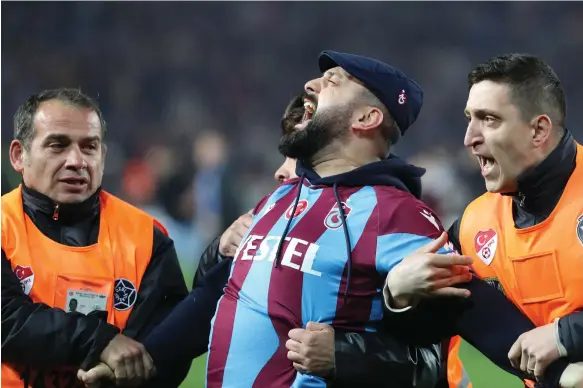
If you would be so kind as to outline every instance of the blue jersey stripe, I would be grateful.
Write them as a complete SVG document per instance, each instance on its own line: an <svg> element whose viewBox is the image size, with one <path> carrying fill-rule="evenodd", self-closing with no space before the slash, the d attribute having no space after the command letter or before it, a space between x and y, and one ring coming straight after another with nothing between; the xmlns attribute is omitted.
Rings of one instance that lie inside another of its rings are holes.
<svg viewBox="0 0 583 388"><path fill-rule="evenodd" d="M271 275L273 267L273 260L279 239L275 239L266 243L269 247L268 252L258 249L255 256L265 256L263 260L254 260L239 293L233 328L233 333L226 364L223 382L223 387L251 387L260 372L274 354L280 344L278 336L268 314L268 298ZM268 212L270 206L290 191L279 188L267 201L263 211L255 217L254 225ZM281 237L288 221L283 213L267 235ZM299 216L294 218L290 231L309 210L315 201L311 197L307 209ZM307 188L302 188L301 200L309 195ZM315 194L316 199L322 192L320 191ZM257 342L258 337L262 341ZM233 267L238 264L234 263Z"/></svg>
<svg viewBox="0 0 583 388"><path fill-rule="evenodd" d="M320 377L308 375L297 373L296 377L293 384L290 388L323 388L327 387L326 381Z"/></svg>
<svg viewBox="0 0 583 388"><path fill-rule="evenodd" d="M394 233L380 236L377 238L377 251L376 260L377 270L382 276L386 276L390 270L407 256L434 240L430 237L407 233ZM452 251L442 248L437 253L448 253Z"/></svg>
<svg viewBox="0 0 583 388"><path fill-rule="evenodd" d="M316 243L321 249L316 253L312 268L322 273L322 277L306 273L303 277L302 300L302 319L304 328L309 321L326 323L331 324L336 315L338 295L344 269L348 258L346 252L345 238L342 226L335 229L329 229L325 231ZM356 246L371 215L376 205L376 195L373 187L363 187L348 198L345 202L347 206L351 207L351 211L347 218L347 223L352 249Z"/></svg>

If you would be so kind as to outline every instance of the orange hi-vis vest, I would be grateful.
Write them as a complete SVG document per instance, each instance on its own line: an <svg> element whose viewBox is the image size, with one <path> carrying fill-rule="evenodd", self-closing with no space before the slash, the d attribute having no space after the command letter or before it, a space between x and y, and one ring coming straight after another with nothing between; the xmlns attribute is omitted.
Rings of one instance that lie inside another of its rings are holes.
<svg viewBox="0 0 583 388"><path fill-rule="evenodd" d="M472 388L472 384L468 375L463 366L463 364L459 356L459 351L462 339L458 335L450 339L447 360L447 379L449 388Z"/></svg>
<svg viewBox="0 0 583 388"><path fill-rule="evenodd" d="M36 303L44 303L52 307L85 313L95 310L106 310L108 314L107 322L123 330L134 305L143 275L150 261L152 253L154 220L144 212L103 191L100 195L100 226L97 244L84 247L73 247L60 244L45 236L24 212L20 187L3 196L1 201L2 241L1 245L26 294ZM65 366L56 370L40 371L26 365L10 365L2 363L1 388L25 388L21 375L27 370L29 387L63 388L84 387L76 378L77 367Z"/></svg>
<svg viewBox="0 0 583 388"><path fill-rule="evenodd" d="M583 147L577 143L576 166L557 205L548 218L535 226L519 229L514 226L512 197L498 194L486 193L472 202L466 209L462 218L460 229L460 241L463 254L474 258L473 268L477 276L499 287L514 304L538 326L551 323L556 319L583 308Z"/></svg>

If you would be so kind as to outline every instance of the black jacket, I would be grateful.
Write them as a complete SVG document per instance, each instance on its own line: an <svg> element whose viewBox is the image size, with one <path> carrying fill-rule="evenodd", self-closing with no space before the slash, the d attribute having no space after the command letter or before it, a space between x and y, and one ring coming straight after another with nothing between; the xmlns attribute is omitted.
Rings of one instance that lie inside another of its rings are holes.
<svg viewBox="0 0 583 388"><path fill-rule="evenodd" d="M40 369L57 365L65 365L89 368L99 361L100 354L114 336L119 333L119 329L105 322L103 312L86 316L76 313L68 313L41 303L35 303L23 292L19 281L13 272L4 251L2 251L1 305L2 321L2 361L34 367ZM169 313L188 293L179 265L172 240L155 226L153 250L151 260L143 277L136 301L123 334L140 341L146 337L155 325L162 321ZM71 246L87 246L97 242L100 220L99 191L81 204L60 206L57 219L53 219L55 205L49 198L22 185L24 211L42 232L54 241ZM182 381L188 372L190 360L175 363L172 379ZM166 378L163 376L152 382L152 386L168 387L173 386L160 382Z"/></svg>
<svg viewBox="0 0 583 388"><path fill-rule="evenodd" d="M516 228L527 228L538 224L547 219L559 201L567 183L575 168L577 150L575 141L567 130L557 148L551 152L547 158L537 166L526 172L518 179L518 192L505 194L513 197L513 214ZM583 361L583 311L570 314L560 319L559 324L559 332L560 340L567 350L569 360L576 362ZM461 245L459 241L460 225L461 219L458 219L448 231L450 240L461 253ZM583 193L580 194L583 200Z"/></svg>

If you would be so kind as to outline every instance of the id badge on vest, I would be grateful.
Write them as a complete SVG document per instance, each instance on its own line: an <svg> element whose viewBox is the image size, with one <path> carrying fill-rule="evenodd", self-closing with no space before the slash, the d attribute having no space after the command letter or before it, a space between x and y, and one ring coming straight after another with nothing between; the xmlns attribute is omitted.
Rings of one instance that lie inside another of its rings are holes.
<svg viewBox="0 0 583 388"><path fill-rule="evenodd" d="M80 289L70 288L66 292L66 301L64 309L67 312L77 312L86 315L94 311L107 311L108 292L97 292L84 290ZM101 287L103 291L107 291L107 288ZM91 287L92 291L96 289L95 287Z"/></svg>

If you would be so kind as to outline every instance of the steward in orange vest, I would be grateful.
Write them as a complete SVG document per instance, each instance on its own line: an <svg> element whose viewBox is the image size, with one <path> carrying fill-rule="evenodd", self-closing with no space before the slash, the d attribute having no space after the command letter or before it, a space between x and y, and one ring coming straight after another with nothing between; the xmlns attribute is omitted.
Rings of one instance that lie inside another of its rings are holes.
<svg viewBox="0 0 583 388"><path fill-rule="evenodd" d="M172 241L166 234L165 229L147 214L100 189L103 163L101 145L103 123L100 113L94 102L77 90L57 89L32 96L17 112L15 122L15 141L11 143L10 155L12 164L23 177L24 184L2 197L2 293L2 387L11 388L33 387L64 388L84 386L77 378L77 369L89 368L101 361L115 360L115 352L133 352L144 347L129 339L142 340L188 293L182 276ZM190 364L190 360L178 364L170 381L161 376L151 381L148 386L177 387L188 371ZM128 375L119 377L130 381L132 371L128 369ZM144 350L138 357L149 357Z"/></svg>
<svg viewBox="0 0 583 388"><path fill-rule="evenodd" d="M583 147L575 143L571 135L567 132L561 144L533 173L536 184L545 183L548 190L540 200L533 198L532 202L518 198L487 193L472 202L466 209L460 222L452 227L452 233L458 228L462 252L475 258L473 266L476 275L501 291L514 303L538 326L553 324L557 327L557 347L573 362L583 361ZM539 212L535 213L539 201L543 201ZM523 187L530 182L524 180ZM514 211L521 216L513 216Z"/></svg>
<svg viewBox="0 0 583 388"><path fill-rule="evenodd" d="M473 257L473 273L492 287L513 302L535 327L518 332L517 328L526 327L514 310L491 318L484 312L491 307L478 300L480 296L474 290L483 283L476 279L458 286L472 291L472 296L466 301L422 301L407 318L400 317L401 323L407 322L412 330L432 330L422 322L433 314L432 327L439 326L452 319L449 323L465 339L472 337L469 327L482 328L486 337L499 322L487 320L497 317L509 330L499 340L514 359L510 368L508 359L492 360L508 371L520 376L519 369L531 380L526 382L530 387L535 384L532 378L536 371L551 387L561 383L567 362L578 363L583 360L583 149L565 128L565 98L560 82L551 67L534 56L519 54L500 55L475 68L468 76L470 90L466 113L469 122L464 144L478 157L488 192L468 205L462 217L448 231L449 241L464 255ZM442 330L440 336L447 336L452 331ZM449 354L457 356L457 350L451 347ZM583 382L583 376L578 374L579 385ZM512 346L507 341L513 337Z"/></svg>
<svg viewBox="0 0 583 388"><path fill-rule="evenodd" d="M474 273L503 293L538 327L548 325L551 338L546 341L557 345L546 349L522 348L522 338L518 339L511 356L522 353L526 359L522 365L530 374L545 367L549 361L562 357L572 362L583 362L583 147L576 143L569 131L562 128L565 119L564 94L556 76L548 65L536 58L527 56L520 59L537 70L530 73L524 68L521 74L533 74L529 81L520 76L521 82L534 82L539 77L546 78L540 84L555 85L543 95L530 92L529 99L545 101L538 115L540 134L547 125L549 133L547 140L506 138L503 152L492 147L493 130L473 124L467 128L466 142L481 159L483 176L490 191L473 201L465 210L462 218L452 225L448 237L460 247L462 254L472 256ZM486 102L477 96L473 101L470 94L468 113L481 115ZM525 147L516 143L526 143L533 150L522 156L527 162L518 159L516 150ZM555 148L542 160L536 158L545 144ZM504 182L513 179L513 170L517 170L513 192L506 187ZM538 338L539 344L543 342L541 331L531 335ZM538 134L527 127L525 134L533 136ZM491 105L491 112L498 112L496 105ZM516 167L530 162L520 171ZM540 141L538 147L530 146L535 141ZM493 151L499 159L489 157ZM525 355L535 351L539 354Z"/></svg>

